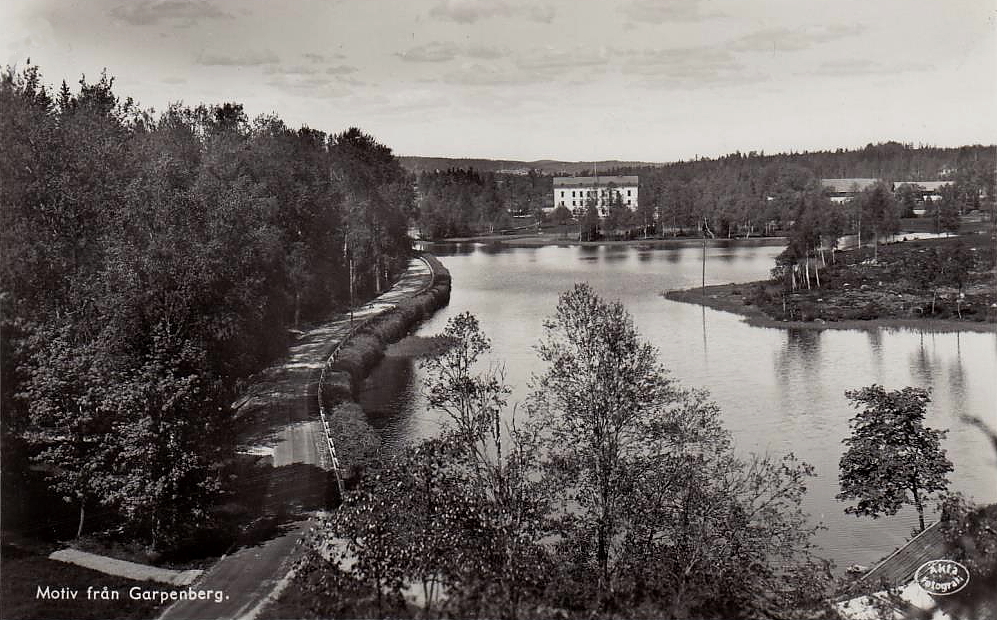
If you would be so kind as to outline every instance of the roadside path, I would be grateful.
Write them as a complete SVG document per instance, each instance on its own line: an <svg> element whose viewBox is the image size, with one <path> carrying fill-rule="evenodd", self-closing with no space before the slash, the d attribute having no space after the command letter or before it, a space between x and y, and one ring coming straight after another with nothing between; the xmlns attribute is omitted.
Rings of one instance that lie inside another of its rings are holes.
<svg viewBox="0 0 997 620"><path fill-rule="evenodd" d="M267 483L263 512L276 520L278 532L275 536L255 546L246 546L224 556L192 587L197 590L224 591L224 601L205 600L180 601L167 608L160 620L205 620L253 618L293 566L299 551L298 541L309 528L312 513L328 506L335 484L331 483L330 460L318 414L317 383L327 357L350 332L351 320L348 314L307 330L290 349L288 356L258 375L244 398L237 402L241 452L272 458L273 469ZM391 308L399 302L416 294L431 283L433 274L426 260L413 258L402 276L388 291L353 312L353 322L358 322Z"/></svg>

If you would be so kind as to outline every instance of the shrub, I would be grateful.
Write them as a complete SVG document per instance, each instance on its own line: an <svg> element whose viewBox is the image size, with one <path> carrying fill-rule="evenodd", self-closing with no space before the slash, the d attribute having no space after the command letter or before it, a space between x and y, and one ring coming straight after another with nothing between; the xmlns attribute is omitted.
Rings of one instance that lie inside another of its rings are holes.
<svg viewBox="0 0 997 620"><path fill-rule="evenodd" d="M879 318L883 313L883 308L876 301L870 301L863 306L845 312L844 318L848 320L873 320Z"/></svg>
<svg viewBox="0 0 997 620"><path fill-rule="evenodd" d="M334 438L341 469L345 478L358 478L369 463L377 457L380 441L376 432L367 421L365 413L359 404L351 401L340 404L329 413L330 432Z"/></svg>
<svg viewBox="0 0 997 620"><path fill-rule="evenodd" d="M366 374L382 358L385 343L376 336L370 333L359 333L352 336L340 349L335 359L331 365L331 370L345 372L349 374L354 385L358 385L362 381Z"/></svg>

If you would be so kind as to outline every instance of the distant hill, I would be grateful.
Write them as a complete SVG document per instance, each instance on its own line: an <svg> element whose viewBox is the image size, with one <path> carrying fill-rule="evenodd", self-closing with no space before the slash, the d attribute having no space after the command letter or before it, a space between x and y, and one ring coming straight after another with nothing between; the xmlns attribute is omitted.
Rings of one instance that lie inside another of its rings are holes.
<svg viewBox="0 0 997 620"><path fill-rule="evenodd" d="M570 175L591 173L596 166L601 173L620 168L640 168L665 166L663 162L648 162L609 160L594 162L589 161L571 162L552 160L525 161L458 158L448 158L409 156L399 156L398 159L404 168L415 173L426 171L444 170L452 168L473 168L480 172L497 172L526 174L534 168L548 174L563 174Z"/></svg>

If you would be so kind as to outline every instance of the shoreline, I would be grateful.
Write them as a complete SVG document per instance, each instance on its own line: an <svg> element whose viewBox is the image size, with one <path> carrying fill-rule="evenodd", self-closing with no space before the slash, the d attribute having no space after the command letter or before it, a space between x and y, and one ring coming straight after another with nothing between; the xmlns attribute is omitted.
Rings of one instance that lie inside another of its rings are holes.
<svg viewBox="0 0 997 620"><path fill-rule="evenodd" d="M700 247L703 239L694 237L661 238L622 240L579 241L575 238L558 238L556 233L549 235L526 234L522 235L492 235L450 238L438 240L415 240L419 243L439 245L473 243L514 247L579 246L620 246L651 247ZM722 247L733 245L752 247L771 246L783 246L787 244L787 237L779 237L717 238L708 240L708 247Z"/></svg>
<svg viewBox="0 0 997 620"><path fill-rule="evenodd" d="M764 281L732 283L708 286L704 288L670 290L660 294L665 298L674 301L698 305L742 316L742 321L752 326L784 329L843 330L905 329L932 332L962 332L997 333L997 323L978 322L950 319L885 318L865 320L849 320L822 322L790 321L771 318L754 305L744 305L744 294L734 292L741 289L748 290L756 284L764 284Z"/></svg>

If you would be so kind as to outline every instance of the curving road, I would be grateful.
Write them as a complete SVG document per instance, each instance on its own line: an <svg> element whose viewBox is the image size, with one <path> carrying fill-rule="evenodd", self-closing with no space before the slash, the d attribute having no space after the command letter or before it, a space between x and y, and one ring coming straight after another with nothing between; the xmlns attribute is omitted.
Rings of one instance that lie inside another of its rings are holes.
<svg viewBox="0 0 997 620"><path fill-rule="evenodd" d="M259 375L245 397L237 402L241 451L270 460L272 468L259 476L263 487L260 514L262 521L276 524L276 532L262 543L243 547L224 556L191 587L196 590L224 591L224 599L218 603L210 596L204 600L178 601L164 611L161 620L185 620L255 618L283 578L287 577L297 557L297 542L308 528L311 514L326 507L331 499L329 456L318 415L317 384L324 362L336 346L351 331L350 315L344 315L304 332L285 358ZM400 279L386 292L354 312L353 319L358 321L384 311L422 290L431 283L433 274L427 261L415 257Z"/></svg>

